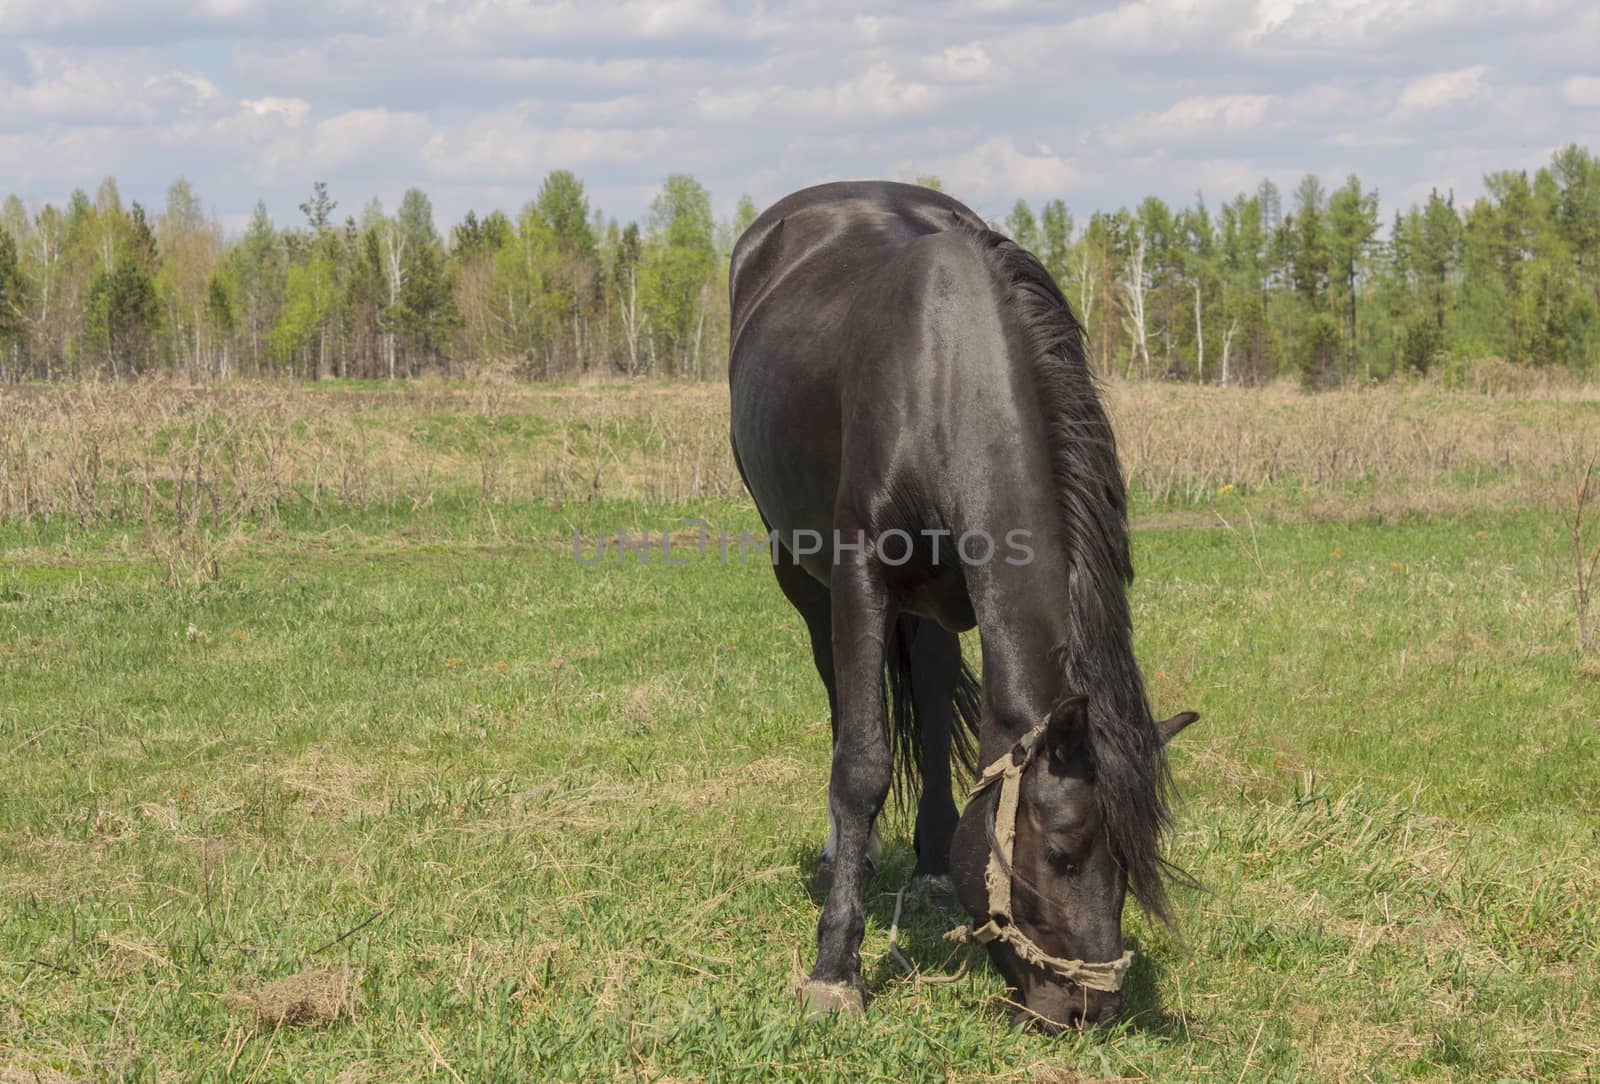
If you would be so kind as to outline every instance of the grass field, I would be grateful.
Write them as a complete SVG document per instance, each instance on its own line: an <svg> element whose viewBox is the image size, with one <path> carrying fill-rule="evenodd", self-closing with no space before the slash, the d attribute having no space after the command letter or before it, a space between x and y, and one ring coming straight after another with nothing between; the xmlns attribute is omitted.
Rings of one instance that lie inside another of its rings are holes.
<svg viewBox="0 0 1600 1084"><path fill-rule="evenodd" d="M759 562L726 564L673 547L685 565L573 559L573 532L670 529L695 514L731 531L757 525L724 472L714 394L666 391L366 393L270 389L284 445L245 498L233 463L271 420L200 406L164 419L132 418L131 400L109 395L92 423L53 411L38 390L0 402L34 429L0 441L0 1080L1600 1080L1600 674L1573 642L1570 575L1550 489L1569 441L1600 438L1594 401L1512 403L1463 398L1185 398L1165 390L1146 403L1176 418L1200 404L1192 435L1255 424L1257 459L1197 438L1194 456L1172 455L1167 488L1143 483L1134 596L1137 642L1158 712L1195 708L1204 718L1174 748L1184 801L1172 854L1203 888L1179 893L1176 930L1131 917L1125 929L1138 958L1118 1027L1056 1040L1011 1031L998 1012L1001 981L986 964L951 985L907 981L886 954L893 895L911 866L908 831L896 825L887 865L869 888L866 1020L804 1020L790 984L810 962L819 903L807 890L825 825L826 713L801 628ZM1359 444L1396 450L1456 441L1444 459L1416 458L1378 469L1362 450L1294 459L1317 415L1384 417ZM954 970L958 957L938 937L954 918L908 899L901 941L929 972ZM185 506L179 462L218 464ZM99 495L89 498L87 444L97 447ZM235 445L197 445L194 433L234 434ZM306 448L329 449L314 482Z"/></svg>

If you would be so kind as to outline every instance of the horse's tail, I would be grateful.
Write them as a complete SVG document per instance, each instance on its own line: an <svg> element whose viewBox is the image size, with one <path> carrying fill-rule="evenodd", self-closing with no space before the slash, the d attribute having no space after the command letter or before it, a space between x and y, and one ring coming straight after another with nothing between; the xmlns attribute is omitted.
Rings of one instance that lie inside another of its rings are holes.
<svg viewBox="0 0 1600 1084"><path fill-rule="evenodd" d="M888 715L890 745L894 764L893 781L894 805L901 815L914 816L913 802L922 785L921 754L926 723L917 710L914 683L913 641L921 618L903 616L894 622L885 654L889 710ZM955 676L951 701L950 745L957 789L962 791L962 781L976 776L981 703L980 681L963 658Z"/></svg>

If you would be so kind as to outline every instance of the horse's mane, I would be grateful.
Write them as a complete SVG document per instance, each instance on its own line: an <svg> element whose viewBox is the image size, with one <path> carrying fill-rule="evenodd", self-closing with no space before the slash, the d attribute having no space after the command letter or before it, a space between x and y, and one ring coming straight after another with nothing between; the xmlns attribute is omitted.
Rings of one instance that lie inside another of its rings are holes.
<svg viewBox="0 0 1600 1084"><path fill-rule="evenodd" d="M995 231L957 226L977 243L1027 338L1035 387L1045 423L1055 489L1069 552L1068 640L1055 650L1066 677L1066 692L1086 694L1098 798L1113 848L1141 905L1157 918L1167 918L1165 879L1168 869L1159 852L1162 838L1172 824L1168 796L1171 786L1163 746L1153 720L1133 648L1127 589L1133 577L1128 531L1126 490L1111 428L1086 360L1083 330L1051 275L1033 255Z"/></svg>

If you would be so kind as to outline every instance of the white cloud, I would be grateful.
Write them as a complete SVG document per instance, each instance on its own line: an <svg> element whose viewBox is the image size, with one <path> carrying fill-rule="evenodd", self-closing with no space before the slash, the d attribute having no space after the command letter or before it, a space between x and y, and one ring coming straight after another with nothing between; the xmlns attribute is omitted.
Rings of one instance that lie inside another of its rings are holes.
<svg viewBox="0 0 1600 1084"><path fill-rule="evenodd" d="M1415 141L1411 137L1360 130L1343 130L1329 137L1329 142L1337 146L1352 148L1391 148L1405 146Z"/></svg>
<svg viewBox="0 0 1600 1084"><path fill-rule="evenodd" d="M926 84L900 80L886 64L873 65L859 75L832 85L799 92L794 103L801 110L814 114L821 113L844 119L887 118L923 110L937 102L938 92Z"/></svg>
<svg viewBox="0 0 1600 1084"><path fill-rule="evenodd" d="M1221 0L1138 0L1073 20L1064 28L1063 41L1075 42L1086 55L1132 52L1175 53L1224 37L1240 22L1246 4Z"/></svg>
<svg viewBox="0 0 1600 1084"><path fill-rule="evenodd" d="M564 116L564 125L579 128L595 126L601 127L637 125L644 120L661 115L663 103L658 99L643 94L634 94L614 98L576 102L569 107Z"/></svg>
<svg viewBox="0 0 1600 1084"><path fill-rule="evenodd" d="M393 112L386 109L350 110L311 125L309 139L286 142L281 152L284 162L325 172L335 170L354 162L369 162L382 153L390 157L409 158L414 154L414 148L430 135L432 126L422 114Z"/></svg>
<svg viewBox="0 0 1600 1084"><path fill-rule="evenodd" d="M982 45L975 41L961 45L950 46L929 60L928 67L935 76L957 80L972 80L986 75L992 68L991 59Z"/></svg>
<svg viewBox="0 0 1600 1084"><path fill-rule="evenodd" d="M1254 6L1253 19L1242 41L1292 51L1345 51L1374 46L1383 47L1421 35L1446 36L1486 25L1532 22L1580 6L1568 0L1262 0Z"/></svg>
<svg viewBox="0 0 1600 1084"><path fill-rule="evenodd" d="M258 99L249 99L241 101L241 108L257 116L264 117L282 116L290 126L297 126L304 122L310 111L309 103L302 99L296 98L267 97Z"/></svg>
<svg viewBox="0 0 1600 1084"><path fill-rule="evenodd" d="M211 79L201 74L174 70L148 77L143 84L145 92L159 99L175 100L185 105L203 106L221 101L221 93Z"/></svg>
<svg viewBox="0 0 1600 1084"><path fill-rule="evenodd" d="M742 190L766 200L818 179L939 173L955 195L1003 216L1014 198L1066 198L1081 214L1133 203L1149 192L1184 203L1201 187L1215 203L1267 176L1288 187L1308 171L1334 185L1350 170L1384 193L1387 211L1419 182L1474 192L1484 168L1537 166L1545 148L1588 138L1600 91L1593 50L1600 9L1576 0L1114 0L1067 7L1040 0L887 0L869 7L837 0L746 5L717 0L0 0L0 99L0 157L24 198L41 203L114 173L128 196L154 202L175 175L186 174L221 216L237 221L261 195L287 221L313 179L325 179L347 207L421 183L433 194L442 221L471 207L516 209L551 168L576 169L600 206L626 218L641 214L664 174L694 171L726 211Z"/></svg>
<svg viewBox="0 0 1600 1084"><path fill-rule="evenodd" d="M0 109L8 118L7 126L42 121L87 123L128 122L148 117L148 111L143 109L124 81L93 65L53 58L49 64L35 63L31 79L24 83L0 83Z"/></svg>
<svg viewBox="0 0 1600 1084"><path fill-rule="evenodd" d="M702 87L695 95L694 104L701 117L711 122L744 121L753 118L763 105L774 97L774 92L752 89L721 91Z"/></svg>
<svg viewBox="0 0 1600 1084"><path fill-rule="evenodd" d="M420 161L428 176L456 182L498 183L519 182L533 187L548 172L555 169L581 170L600 164L613 165L647 161L667 153L673 134L665 129L542 128L526 109L510 109L482 116L464 127L451 126L435 128L421 144Z"/></svg>
<svg viewBox="0 0 1600 1084"><path fill-rule="evenodd" d="M808 87L772 86L760 89L739 86L725 91L702 87L694 96L694 107L702 119L713 122L783 122L800 125L846 124L888 120L924 111L940 101L941 91L923 82L902 80L886 64L874 64L858 75L835 83Z"/></svg>
<svg viewBox="0 0 1600 1084"><path fill-rule="evenodd" d="M530 47L582 42L592 54L626 50L631 43L674 43L693 50L714 42L759 40L783 32L791 24L715 0L546 0L476 0L467 4L446 4L420 0L401 0L390 8L410 35L457 48L506 55ZM382 8L375 0L369 0L371 7Z"/></svg>
<svg viewBox="0 0 1600 1084"><path fill-rule="evenodd" d="M1583 108L1600 108L1600 77L1583 75L1570 77L1562 85L1563 96L1569 104Z"/></svg>
<svg viewBox="0 0 1600 1084"><path fill-rule="evenodd" d="M184 112L221 104L221 95L213 81L202 73L173 69L151 72L142 68L140 57L106 58L81 58L71 51L30 46L24 50L29 69L27 80L16 82L0 77L0 125L14 127L40 123L67 124L146 124Z"/></svg>
<svg viewBox="0 0 1600 1084"><path fill-rule="evenodd" d="M1108 123L1096 131L1097 142L1114 149L1146 151L1177 144L1237 136L1260 127L1277 100L1274 96L1255 94L1188 97L1181 100L1162 112L1137 114Z"/></svg>
<svg viewBox="0 0 1600 1084"><path fill-rule="evenodd" d="M270 37L310 32L321 33L357 30L371 32L383 24L386 5L364 0L140 0L134 4L123 0L8 0L0 6L0 38L46 38L57 44L105 46L161 44L234 34Z"/></svg>
<svg viewBox="0 0 1600 1084"><path fill-rule="evenodd" d="M881 18L868 15L861 15L854 18L854 25L860 35L868 41L876 41L882 33L884 22Z"/></svg>
<svg viewBox="0 0 1600 1084"><path fill-rule="evenodd" d="M1413 79L1404 86L1395 102L1397 111L1401 116L1422 113L1485 99L1491 91L1484 79L1487 69L1483 64L1470 67L1435 73Z"/></svg>
<svg viewBox="0 0 1600 1084"><path fill-rule="evenodd" d="M1003 212L999 205L1015 197L1044 198L1068 192L1083 174L1074 164L1056 154L1046 145L1039 145L1034 153L1019 150L1009 137L993 136L961 153L949 156L908 160L900 164L895 172L902 177L930 174L938 176L948 191L972 202L978 211L994 217Z"/></svg>

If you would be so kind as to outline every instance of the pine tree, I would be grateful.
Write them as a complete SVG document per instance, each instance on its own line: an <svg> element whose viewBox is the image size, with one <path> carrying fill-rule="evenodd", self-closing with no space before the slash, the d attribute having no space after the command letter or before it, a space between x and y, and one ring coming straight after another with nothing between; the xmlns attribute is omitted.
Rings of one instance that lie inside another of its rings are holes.
<svg viewBox="0 0 1600 1084"><path fill-rule="evenodd" d="M1410 239L1412 265L1419 277L1428 312L1441 335L1445 330L1452 292L1452 280L1458 262L1461 224L1454 207L1453 196L1442 198L1435 189L1430 196Z"/></svg>
<svg viewBox="0 0 1600 1084"><path fill-rule="evenodd" d="M1064 291L1068 288L1070 273L1069 263L1074 222L1066 204L1061 199L1053 199L1043 205L1039 219L1039 249L1036 254L1047 269Z"/></svg>
<svg viewBox="0 0 1600 1084"><path fill-rule="evenodd" d="M1026 201L1018 198L1005 222L1005 231L1017 245L1037 255L1037 251L1040 247L1040 240L1038 222Z"/></svg>
<svg viewBox="0 0 1600 1084"><path fill-rule="evenodd" d="M27 334L27 310L26 286L17 252L16 241L9 229L0 229L0 382L20 380L22 375L21 357Z"/></svg>
<svg viewBox="0 0 1600 1084"><path fill-rule="evenodd" d="M450 278L442 252L436 243L422 247L414 259L402 289L398 323L414 357L413 370L419 372L425 365L437 365L449 358L449 335L462 322L452 294Z"/></svg>
<svg viewBox="0 0 1600 1084"><path fill-rule="evenodd" d="M328 196L326 181L316 181L313 185L312 195L299 205L314 236L320 236L328 231L331 227L333 212L339 204Z"/></svg>
<svg viewBox="0 0 1600 1084"><path fill-rule="evenodd" d="M237 294L239 314L238 333L242 338L241 347L254 371L260 372L269 359L269 339L280 315L286 284L286 252L264 203L258 201L244 236L227 257L228 272Z"/></svg>
<svg viewBox="0 0 1600 1084"><path fill-rule="evenodd" d="M1322 307L1329 276L1329 259L1323 221L1325 206L1325 192L1318 178L1308 173L1296 190L1294 210L1287 237L1290 244L1289 257L1295 290L1309 309L1316 310Z"/></svg>
<svg viewBox="0 0 1600 1084"><path fill-rule="evenodd" d="M226 377L230 375L230 345L239 323L237 300L235 294L236 286L229 273L229 268L225 265L216 270L208 281L204 314L206 324L218 345L218 355L216 363L217 376Z"/></svg>
<svg viewBox="0 0 1600 1084"><path fill-rule="evenodd" d="M582 184L571 171L557 170L546 177L535 200L535 208L552 232L557 248L565 254L585 259L594 259L597 243L589 223L589 204Z"/></svg>
<svg viewBox="0 0 1600 1084"><path fill-rule="evenodd" d="M110 239L111 251L108 260L91 281L86 301L86 328L89 345L100 349L114 378L146 372L154 359L154 341L160 326L160 308L152 272L159 262L156 241L142 207L136 202L132 206L130 215L122 215L114 184L109 179L102 186L96 210L102 225L103 236Z"/></svg>
<svg viewBox="0 0 1600 1084"><path fill-rule="evenodd" d="M1345 334L1348 375L1354 375L1357 363L1358 275L1378 227L1378 200L1376 192L1363 192L1358 176L1351 174L1343 186L1329 198L1327 210L1327 244L1328 264L1338 283L1340 302L1337 306L1345 316Z"/></svg>

